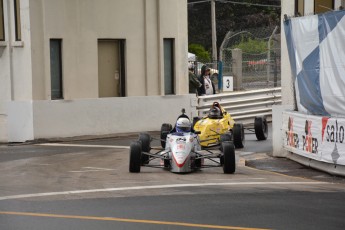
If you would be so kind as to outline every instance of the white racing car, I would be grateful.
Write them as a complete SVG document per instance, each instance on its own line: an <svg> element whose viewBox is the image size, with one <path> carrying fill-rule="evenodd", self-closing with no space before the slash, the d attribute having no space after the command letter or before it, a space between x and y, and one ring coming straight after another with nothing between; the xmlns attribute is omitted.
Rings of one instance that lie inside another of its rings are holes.
<svg viewBox="0 0 345 230"><path fill-rule="evenodd" d="M182 114L178 118L174 129L164 136L166 136L165 140L160 140L166 143L164 149L157 148L156 152L152 152L151 143L153 139L148 133L141 133L139 136L139 140L132 142L130 146L130 153L129 172L136 173L140 172L141 166L167 169L175 173L188 173L203 168L218 167L222 167L224 173L231 174L235 172L236 165L235 162L235 148L233 143L229 141L223 141L219 148L213 150L209 149L202 150L202 149L198 135L201 132L196 132L192 130L192 124L187 115L184 114L184 110L182 110ZM222 139L227 140L227 138Z"/></svg>

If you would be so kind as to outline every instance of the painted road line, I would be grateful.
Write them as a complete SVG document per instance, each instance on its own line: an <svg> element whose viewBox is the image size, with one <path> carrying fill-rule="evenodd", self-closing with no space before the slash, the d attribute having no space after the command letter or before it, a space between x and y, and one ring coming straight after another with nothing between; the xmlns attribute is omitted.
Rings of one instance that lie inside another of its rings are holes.
<svg viewBox="0 0 345 230"><path fill-rule="evenodd" d="M77 173L92 172L97 172L108 171L112 171L116 169L103 168L93 167L82 167L82 169L86 169L87 170L72 171L68 171L68 172L73 173Z"/></svg>
<svg viewBox="0 0 345 230"><path fill-rule="evenodd" d="M306 181L307 182L239 182L217 183L210 183L188 184L174 184L162 185L140 186L127 187L107 188L101 189L79 190L70 191L52 192L40 193L30 194L26 194L6 196L0 197L0 200L9 200L25 198L44 197L50 196L65 195L69 195L89 193L105 192L126 191L135 190L158 189L174 188L195 187L220 186L237 186L250 185L254 186L269 185L313 185L330 184L326 182L318 182L314 181L310 182Z"/></svg>
<svg viewBox="0 0 345 230"><path fill-rule="evenodd" d="M123 149L128 149L131 147L127 146L122 146L104 145L96 145L72 144L53 143L52 143L45 143L41 144L37 144L35 145L41 146L45 146L62 147L76 147L93 148L106 148Z"/></svg>
<svg viewBox="0 0 345 230"><path fill-rule="evenodd" d="M160 225L180 226L185 227L193 227L213 229L220 229L243 230L267 230L269 229L257 228L251 228L232 226L211 225L205 224L198 224L182 222L157 221L155 220L133 219L120 218L108 217L86 216L68 215L55 214L41 213L19 212L14 212L0 211L0 215L11 215L20 216L43 217L55 218L74 219L85 220L108 221L122 222L133 223L151 224Z"/></svg>

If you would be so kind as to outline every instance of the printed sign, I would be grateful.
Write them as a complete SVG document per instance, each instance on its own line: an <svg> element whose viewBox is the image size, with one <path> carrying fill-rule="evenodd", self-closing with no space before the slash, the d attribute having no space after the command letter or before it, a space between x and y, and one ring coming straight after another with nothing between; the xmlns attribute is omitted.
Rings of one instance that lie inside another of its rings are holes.
<svg viewBox="0 0 345 230"><path fill-rule="evenodd" d="M223 90L224 92L229 91L233 91L233 76L223 76Z"/></svg>
<svg viewBox="0 0 345 230"><path fill-rule="evenodd" d="M308 115L292 112L283 112L283 126L282 128L284 140L284 148L297 154L320 161L337 164L345 165L345 118L334 118Z"/></svg>

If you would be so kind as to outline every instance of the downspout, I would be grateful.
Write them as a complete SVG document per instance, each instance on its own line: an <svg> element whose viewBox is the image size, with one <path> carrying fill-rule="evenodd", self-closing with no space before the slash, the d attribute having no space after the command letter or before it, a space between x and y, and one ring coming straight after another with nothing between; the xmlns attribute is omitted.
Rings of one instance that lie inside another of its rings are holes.
<svg viewBox="0 0 345 230"><path fill-rule="evenodd" d="M9 56L9 71L10 79L11 101L15 100L14 99L14 88L13 69L13 55L12 38L12 31L11 26L12 24L11 17L12 19L11 10L10 4L11 6L11 1L9 0L7 0L7 10L8 34L8 38Z"/></svg>

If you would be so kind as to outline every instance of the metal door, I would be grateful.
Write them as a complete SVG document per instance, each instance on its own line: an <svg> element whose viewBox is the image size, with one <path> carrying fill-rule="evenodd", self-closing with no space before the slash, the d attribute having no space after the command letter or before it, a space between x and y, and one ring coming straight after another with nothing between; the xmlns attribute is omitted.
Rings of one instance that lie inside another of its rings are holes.
<svg viewBox="0 0 345 230"><path fill-rule="evenodd" d="M121 96L120 87L121 89L120 78L121 80L120 72L121 74L120 67L120 59L119 40L98 40L98 81L99 97L117 97Z"/></svg>

